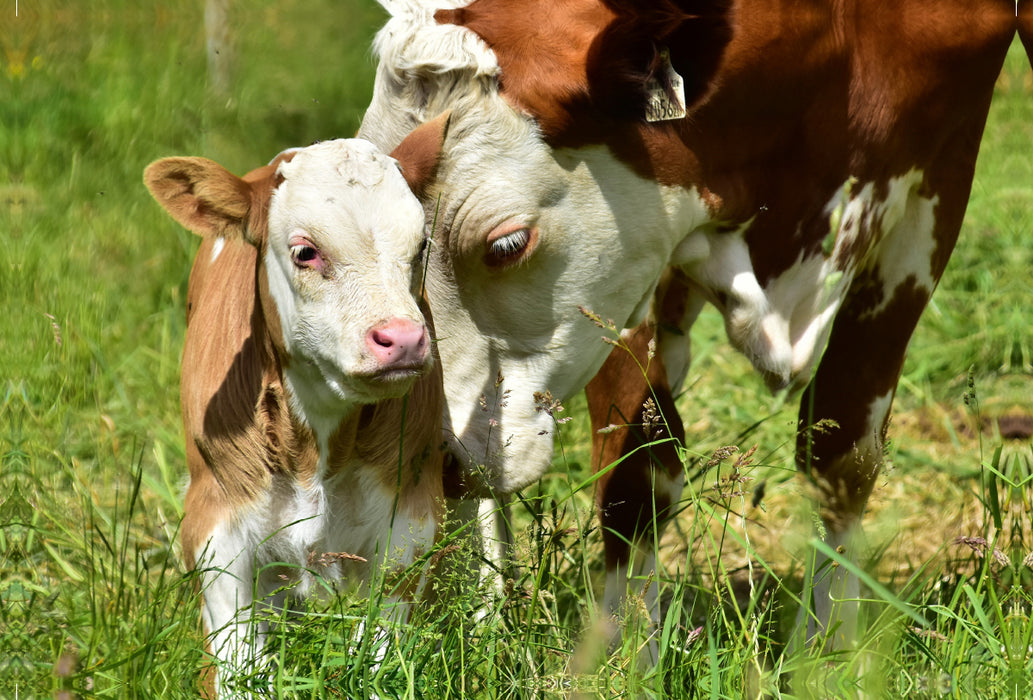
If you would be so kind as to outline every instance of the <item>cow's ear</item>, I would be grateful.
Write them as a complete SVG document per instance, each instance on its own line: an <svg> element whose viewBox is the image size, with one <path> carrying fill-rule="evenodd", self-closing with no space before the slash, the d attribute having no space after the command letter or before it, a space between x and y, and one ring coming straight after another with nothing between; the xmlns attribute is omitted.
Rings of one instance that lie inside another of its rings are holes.
<svg viewBox="0 0 1033 700"><path fill-rule="evenodd" d="M177 221L191 231L201 236L244 236L246 221L251 209L250 190L248 184L213 161L195 157L164 158L145 168L144 182L157 201Z"/></svg>
<svg viewBox="0 0 1033 700"><path fill-rule="evenodd" d="M404 178L415 195L422 198L436 174L438 164L440 160L452 112L446 112L414 129L392 152L391 156L397 160Z"/></svg>
<svg viewBox="0 0 1033 700"><path fill-rule="evenodd" d="M684 105L690 112L708 96L715 82L720 65L733 34L731 0L668 0L646 3L636 0L602 0L618 16L592 44L588 54L586 70L593 102L601 110L619 119L642 120L652 91L647 85L655 81L671 96L673 92L672 71L683 81Z"/></svg>

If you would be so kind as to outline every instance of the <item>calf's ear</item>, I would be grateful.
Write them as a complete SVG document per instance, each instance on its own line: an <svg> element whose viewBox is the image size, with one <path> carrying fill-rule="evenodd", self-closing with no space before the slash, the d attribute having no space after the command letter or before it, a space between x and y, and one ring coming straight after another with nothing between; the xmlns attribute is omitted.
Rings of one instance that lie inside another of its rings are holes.
<svg viewBox="0 0 1033 700"><path fill-rule="evenodd" d="M435 176L438 164L440 160L452 112L446 112L412 130L390 155L398 161L402 173L411 190L418 198L422 198Z"/></svg>
<svg viewBox="0 0 1033 700"><path fill-rule="evenodd" d="M248 184L213 161L196 157L177 157L163 159L150 164L144 171L144 183L157 201L177 221L192 232L202 236L243 236L251 206L250 190Z"/></svg>

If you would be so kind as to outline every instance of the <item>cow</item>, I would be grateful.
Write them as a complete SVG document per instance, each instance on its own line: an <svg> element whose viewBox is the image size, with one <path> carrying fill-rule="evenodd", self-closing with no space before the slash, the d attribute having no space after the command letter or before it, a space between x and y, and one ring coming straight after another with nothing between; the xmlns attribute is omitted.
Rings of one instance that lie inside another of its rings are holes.
<svg viewBox="0 0 1033 700"><path fill-rule="evenodd" d="M1017 29L1029 48L1033 14L1010 0L920 0L781 3L777 0L398 0L382 2L392 15L374 42L379 59L373 97L358 134L390 149L419 125L450 109L452 119L436 178L422 200L435 223L427 285L439 336L446 397L445 430L460 473L454 486L470 497L514 492L542 476L552 455L553 419L540 397L564 400L585 387L593 429L593 464L606 469L596 483L608 574L604 605L615 611L631 571L648 571L654 562L634 554L681 497L683 468L674 447L685 435L672 398L682 387L690 363L689 329L705 303L721 311L730 343L747 357L773 391L801 391L796 466L815 487L827 545L854 559L861 519L881 464L890 410L909 339L946 266L961 226L993 86ZM842 565L817 583L807 638L846 648L856 636L857 577ZM599 342L599 327L620 329L620 350ZM659 440L642 425L665 425Z"/></svg>
<svg viewBox="0 0 1033 700"><path fill-rule="evenodd" d="M181 532L183 560L199 573L207 645L219 668L202 679L208 696L225 687L227 674L254 667L268 626L252 622L255 604L286 605L288 588L296 598L324 589L317 580L363 587L383 575L386 599L396 601L395 616L403 617L424 588L424 572L403 572L434 544L442 517L441 382L420 297L425 230L423 211L415 194L433 162L408 159L409 147L422 139L439 140L443 125L430 124L387 156L364 140L340 139L286 151L241 179L209 159L169 157L150 164L144 175L146 187L175 220L203 238L190 274L187 299L187 328L182 359L181 404L190 477Z"/></svg>

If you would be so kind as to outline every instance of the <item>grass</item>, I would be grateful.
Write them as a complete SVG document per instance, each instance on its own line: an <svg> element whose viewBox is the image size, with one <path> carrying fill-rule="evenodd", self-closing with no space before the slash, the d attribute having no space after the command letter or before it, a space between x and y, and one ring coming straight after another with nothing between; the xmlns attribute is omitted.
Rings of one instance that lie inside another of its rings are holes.
<svg viewBox="0 0 1033 700"><path fill-rule="evenodd" d="M580 398L570 403L553 471L515 504L520 568L500 598L479 590L448 591L449 603L379 637L366 621L381 612L381 600L342 596L280 620L272 639L275 662L258 682L286 697L541 697L556 694L587 697L850 697L861 682L872 695L890 697L1022 697L1030 693L1033 589L1029 442L1006 442L995 419L1032 414L1033 345L1026 321L1031 247L1024 240L1033 221L1031 82L1023 54L1013 51L997 91L961 243L917 333L898 393L888 467L872 501L867 568L875 577L862 653L837 661L812 653L780 656L802 574L811 518L792 468L794 405L768 396L743 359L728 351L719 317L705 313L694 331L695 362L680 406L688 424L686 458L696 474L722 446L760 447L736 473L733 454L691 482L683 514L661 542L666 609L656 669L636 663L645 632L632 605L623 646L611 655L584 642L597 637L592 611L601 587L601 543L592 512L587 421ZM260 2L234 6L234 87L230 96L214 97L207 88L201 3L146 5L114 0L87 10L46 0L0 18L0 288L4 312L0 330L0 697L191 697L203 659L195 580L183 568L176 544L185 469L177 395L186 278L197 240L168 219L148 197L139 179L146 163L164 155L205 155L241 174L286 147L353 133L370 94L373 68L367 47L382 12L370 2ZM753 492L763 481L766 495L754 508Z"/></svg>

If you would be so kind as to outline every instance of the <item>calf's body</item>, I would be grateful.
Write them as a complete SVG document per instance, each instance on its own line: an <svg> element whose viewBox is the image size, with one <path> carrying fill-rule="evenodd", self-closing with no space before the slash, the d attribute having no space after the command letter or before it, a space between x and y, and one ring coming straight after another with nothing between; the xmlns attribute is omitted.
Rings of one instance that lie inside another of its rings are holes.
<svg viewBox="0 0 1033 700"><path fill-rule="evenodd" d="M423 171L420 164L398 163L362 140L340 140L282 153L271 164L239 178L204 158L171 158L151 164L144 176L150 191L175 219L203 237L189 280L181 397L190 478L181 533L186 564L200 571L204 624L210 651L228 672L251 665L261 651L263 626L251 623L256 602L283 605L286 594L307 595L318 579L364 586L381 566L387 574L403 571L433 544L441 517L441 385L420 300L423 212L410 188ZM389 577L387 596L404 604L418 598L423 576Z"/></svg>

